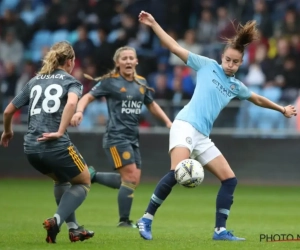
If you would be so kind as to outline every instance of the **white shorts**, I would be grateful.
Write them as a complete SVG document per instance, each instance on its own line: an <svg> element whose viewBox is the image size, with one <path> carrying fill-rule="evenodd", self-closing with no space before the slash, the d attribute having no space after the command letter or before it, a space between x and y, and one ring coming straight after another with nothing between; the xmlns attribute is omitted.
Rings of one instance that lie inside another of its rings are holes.
<svg viewBox="0 0 300 250"><path fill-rule="evenodd" d="M190 123L180 120L175 120L172 125L170 130L169 141L169 152L176 147L187 147L190 151L190 158L194 159L200 162L203 166L210 162L210 161L214 159L222 153L219 150L211 140L210 138L204 135L195 129Z"/></svg>

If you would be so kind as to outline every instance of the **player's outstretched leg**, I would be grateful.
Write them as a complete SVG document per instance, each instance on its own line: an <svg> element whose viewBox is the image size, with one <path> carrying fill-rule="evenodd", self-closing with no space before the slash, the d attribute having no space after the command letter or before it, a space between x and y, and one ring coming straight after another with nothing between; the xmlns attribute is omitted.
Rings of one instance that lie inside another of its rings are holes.
<svg viewBox="0 0 300 250"><path fill-rule="evenodd" d="M90 188L90 185L86 184L75 184L77 185L72 185L69 189L65 191L61 198L56 212L53 218L46 219L43 223L44 227L47 231L46 241L49 243L56 243L56 237L59 232L59 230L61 226L68 216L78 208L82 203L85 199Z"/></svg>
<svg viewBox="0 0 300 250"><path fill-rule="evenodd" d="M155 190L151 197L148 207L143 217L138 220L137 225L139 229L139 233L142 238L146 240L151 240L152 236L151 227L154 216L157 210L171 192L173 187L175 186L177 182L174 175L174 170L171 170L163 177L157 185Z"/></svg>
<svg viewBox="0 0 300 250"><path fill-rule="evenodd" d="M93 231L90 231L83 228L83 226L79 226L76 219L75 215L75 211L69 215L65 221L69 230L68 232L71 242L77 241L80 240L82 241L90 238L93 237L94 233ZM56 204L59 205L61 198L65 191L67 191L71 186L72 185L68 182L59 183L61 182L55 182L54 187L54 193Z"/></svg>
<svg viewBox="0 0 300 250"><path fill-rule="evenodd" d="M231 206L233 203L233 195L235 188L237 184L237 180L236 177L235 177L227 179L221 182L222 184L218 193L216 201L216 218L215 231L213 236L213 240L237 241L242 241L246 239L240 238L233 235L232 233L233 232L226 229L226 221L228 217L230 210Z"/></svg>
<svg viewBox="0 0 300 250"><path fill-rule="evenodd" d="M92 183L98 183L105 186L115 189L119 189L121 185L121 177L119 173L103 172L97 172L93 166L89 166L88 168L90 173Z"/></svg>

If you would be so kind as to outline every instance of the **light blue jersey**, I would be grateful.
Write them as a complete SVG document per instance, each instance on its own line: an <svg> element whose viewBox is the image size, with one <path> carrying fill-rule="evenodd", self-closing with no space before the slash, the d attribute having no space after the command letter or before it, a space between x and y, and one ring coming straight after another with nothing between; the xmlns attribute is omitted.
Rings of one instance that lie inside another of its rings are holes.
<svg viewBox="0 0 300 250"><path fill-rule="evenodd" d="M179 112L175 119L182 120L189 123L205 136L209 136L214 122L218 116L220 112L233 98L237 97L240 99L248 99L251 95L251 93L247 87L233 76L229 77L225 74L221 66L214 60L190 52L187 61L187 66L197 71L197 84L190 102Z"/></svg>

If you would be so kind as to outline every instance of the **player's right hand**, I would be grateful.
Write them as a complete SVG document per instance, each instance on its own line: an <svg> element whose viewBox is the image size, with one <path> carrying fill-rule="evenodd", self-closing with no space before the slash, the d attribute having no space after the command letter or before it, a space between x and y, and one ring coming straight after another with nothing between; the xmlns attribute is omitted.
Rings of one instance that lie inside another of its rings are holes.
<svg viewBox="0 0 300 250"><path fill-rule="evenodd" d="M13 137L13 131L9 131L11 132L3 132L1 137L0 144L1 145L4 147L8 147L9 142Z"/></svg>
<svg viewBox="0 0 300 250"><path fill-rule="evenodd" d="M53 132L51 133L43 133L42 136L37 139L37 141L44 141L55 140L61 137L62 137L63 134L59 132Z"/></svg>
<svg viewBox="0 0 300 250"><path fill-rule="evenodd" d="M83 116L82 112L78 112L74 114L71 120L70 125L74 127L75 127L79 126L83 118Z"/></svg>
<svg viewBox="0 0 300 250"><path fill-rule="evenodd" d="M140 22L146 25L151 26L152 26L152 25L155 21L154 17L151 14L144 11L141 11L139 15L139 22Z"/></svg>
<svg viewBox="0 0 300 250"><path fill-rule="evenodd" d="M294 106L290 105L284 107L285 111L285 113L283 113L285 117L290 118L294 116L297 116L297 112Z"/></svg>

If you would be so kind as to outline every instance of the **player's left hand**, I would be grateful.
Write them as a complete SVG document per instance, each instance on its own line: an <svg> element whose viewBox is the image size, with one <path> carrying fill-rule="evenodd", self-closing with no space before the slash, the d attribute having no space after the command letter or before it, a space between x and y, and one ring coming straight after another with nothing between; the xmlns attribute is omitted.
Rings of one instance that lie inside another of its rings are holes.
<svg viewBox="0 0 300 250"><path fill-rule="evenodd" d="M139 21L144 24L148 26L152 26L152 25L155 21L154 17L151 14L144 11L141 11L138 18L139 18Z"/></svg>
<svg viewBox="0 0 300 250"><path fill-rule="evenodd" d="M8 147L9 142L13 137L13 131L9 131L11 132L3 132L1 137L0 144L1 145L4 147Z"/></svg>
<svg viewBox="0 0 300 250"><path fill-rule="evenodd" d="M75 127L79 126L83 118L83 113L81 112L76 112L73 116L71 120L70 125Z"/></svg>
<svg viewBox="0 0 300 250"><path fill-rule="evenodd" d="M290 118L293 116L296 116L297 114L297 112L294 106L290 105L284 107L285 111L284 113L283 113L285 117Z"/></svg>
<svg viewBox="0 0 300 250"><path fill-rule="evenodd" d="M37 141L45 141L54 140L59 138L63 135L62 134L58 132L55 132L51 133L44 133L43 132L42 137L38 138Z"/></svg>

